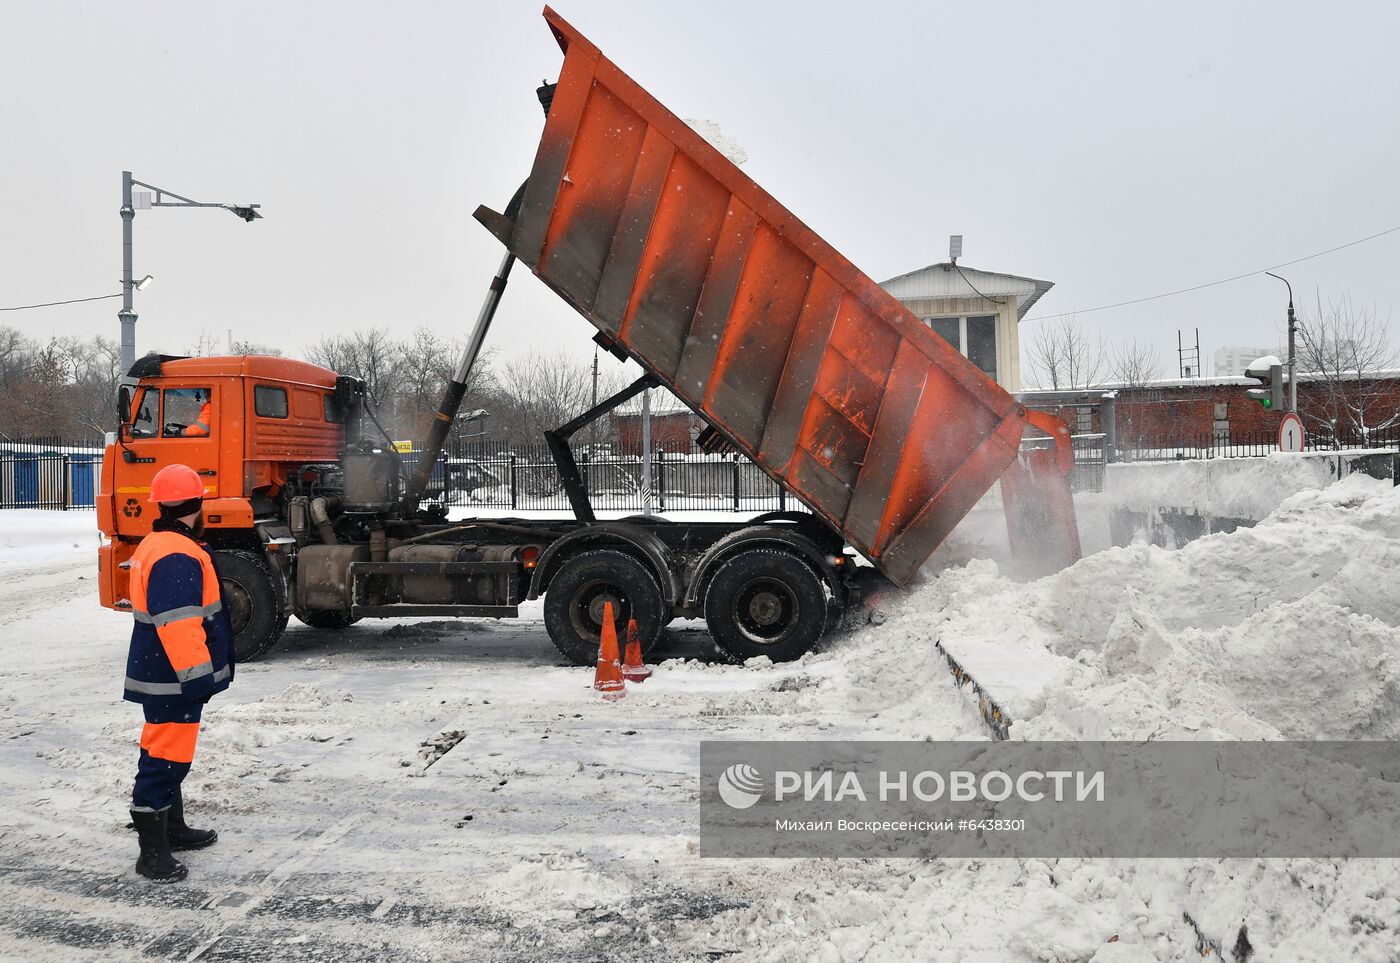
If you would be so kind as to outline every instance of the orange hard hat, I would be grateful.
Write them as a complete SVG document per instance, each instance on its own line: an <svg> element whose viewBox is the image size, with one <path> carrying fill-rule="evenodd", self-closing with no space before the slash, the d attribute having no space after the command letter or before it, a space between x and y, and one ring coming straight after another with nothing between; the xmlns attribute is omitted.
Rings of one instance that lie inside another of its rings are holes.
<svg viewBox="0 0 1400 963"><path fill-rule="evenodd" d="M182 464L172 464L160 469L152 479L149 501L159 503L177 503L194 499L202 499L204 492L204 486L198 474L191 468Z"/></svg>

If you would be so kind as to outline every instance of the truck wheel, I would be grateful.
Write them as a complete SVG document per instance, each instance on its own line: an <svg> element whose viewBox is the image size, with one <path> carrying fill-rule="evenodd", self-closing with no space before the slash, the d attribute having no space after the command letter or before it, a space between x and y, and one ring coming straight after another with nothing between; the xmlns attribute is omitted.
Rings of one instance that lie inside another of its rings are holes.
<svg viewBox="0 0 1400 963"><path fill-rule="evenodd" d="M318 629L343 629L361 620L341 610L327 610L312 612L298 613L297 618L307 626Z"/></svg>
<svg viewBox="0 0 1400 963"><path fill-rule="evenodd" d="M215 562L220 578L224 605L228 611L234 639L235 658L237 662L251 662L270 649L280 637L287 624L284 592L277 577L252 553L239 550L220 550L215 553Z"/></svg>
<svg viewBox="0 0 1400 963"><path fill-rule="evenodd" d="M596 665L600 643L604 604L612 602L620 646L624 645L628 619L636 618L644 654L652 647L665 620L663 598L656 578L646 566L631 556L617 550L599 549L580 554L566 561L552 579L545 594L544 613L546 629L556 648L576 666Z"/></svg>
<svg viewBox="0 0 1400 963"><path fill-rule="evenodd" d="M709 584L704 599L705 618L714 641L723 652L739 661L763 655L775 662L793 661L812 649L824 634L827 622L827 600L824 582L810 567L789 553L769 548L754 548L736 555L721 566Z"/></svg>

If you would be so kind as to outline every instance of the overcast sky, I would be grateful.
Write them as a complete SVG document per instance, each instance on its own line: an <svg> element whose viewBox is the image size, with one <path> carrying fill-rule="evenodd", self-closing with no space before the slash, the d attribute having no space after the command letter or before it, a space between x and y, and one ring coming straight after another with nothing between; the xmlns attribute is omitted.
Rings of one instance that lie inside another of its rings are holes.
<svg viewBox="0 0 1400 963"><path fill-rule="evenodd" d="M679 116L712 118L749 153L745 171L878 281L945 258L949 233L966 234L964 265L1056 281L1033 315L1078 311L1081 323L1110 337L1153 341L1174 374L1177 328L1199 328L1202 348L1277 341L1286 299L1282 285L1262 277L1127 308L1090 313L1084 309L1214 280L1314 253L1400 224L1399 3L906 3L604 2L560 0L558 10ZM117 292L120 278L120 171L200 200L262 203L265 218L249 226L223 211L141 211L135 220L135 271L158 279L137 297L137 350L183 351L204 331L281 345L292 354L326 333L373 325L465 332L502 250L469 215L479 202L500 209L529 170L543 120L533 88L556 75L562 57L534 2L157 4L6 1L0 39L3 223L0 233L0 307ZM1345 294L1391 318L1400 233L1283 270L1304 305ZM509 356L535 345L587 351L591 328L533 278L518 273L489 340ZM0 314L34 334L117 335L116 301Z"/></svg>

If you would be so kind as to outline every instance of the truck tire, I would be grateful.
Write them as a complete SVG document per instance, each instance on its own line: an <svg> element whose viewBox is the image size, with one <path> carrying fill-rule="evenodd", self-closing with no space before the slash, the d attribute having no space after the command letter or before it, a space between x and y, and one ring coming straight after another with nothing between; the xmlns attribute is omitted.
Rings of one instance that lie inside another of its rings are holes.
<svg viewBox="0 0 1400 963"><path fill-rule="evenodd" d="M708 585L704 599L705 618L714 641L720 650L738 662L763 655L775 662L793 661L812 649L826 631L828 611L827 595L823 581L805 562L785 551L764 547L741 552L722 564Z"/></svg>
<svg viewBox="0 0 1400 963"><path fill-rule="evenodd" d="M545 594L544 616L547 632L559 652L576 666L595 665L598 657L604 601L613 601L620 647L624 645L628 619L636 618L644 654L650 650L668 616L657 579L647 566L630 555L611 549L596 549L566 560L550 582Z"/></svg>
<svg viewBox="0 0 1400 963"><path fill-rule="evenodd" d="M227 609L234 638L235 660L240 663L253 661L265 653L277 642L286 626L288 617L285 607L285 593L280 581L256 555L248 551L224 549L214 553L215 564L220 577L224 605Z"/></svg>
<svg viewBox="0 0 1400 963"><path fill-rule="evenodd" d="M312 612L298 613L297 618L306 625L313 628L329 630L342 629L354 624L361 620L341 610L328 610Z"/></svg>

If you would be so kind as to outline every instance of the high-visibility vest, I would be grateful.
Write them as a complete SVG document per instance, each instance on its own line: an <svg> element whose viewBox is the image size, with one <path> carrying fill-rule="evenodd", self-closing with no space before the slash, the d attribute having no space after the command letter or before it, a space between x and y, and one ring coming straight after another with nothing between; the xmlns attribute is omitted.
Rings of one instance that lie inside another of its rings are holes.
<svg viewBox="0 0 1400 963"><path fill-rule="evenodd" d="M132 557L130 569L130 596L135 620L128 657L124 699L151 705L201 700L228 687L234 668L233 636L227 612L223 609L218 573L206 548L186 535L175 531L155 531L145 537Z"/></svg>
<svg viewBox="0 0 1400 963"><path fill-rule="evenodd" d="M212 419L211 408L211 403L206 401L202 406L194 422L186 426L181 434L185 437L208 437L211 433L210 423Z"/></svg>

